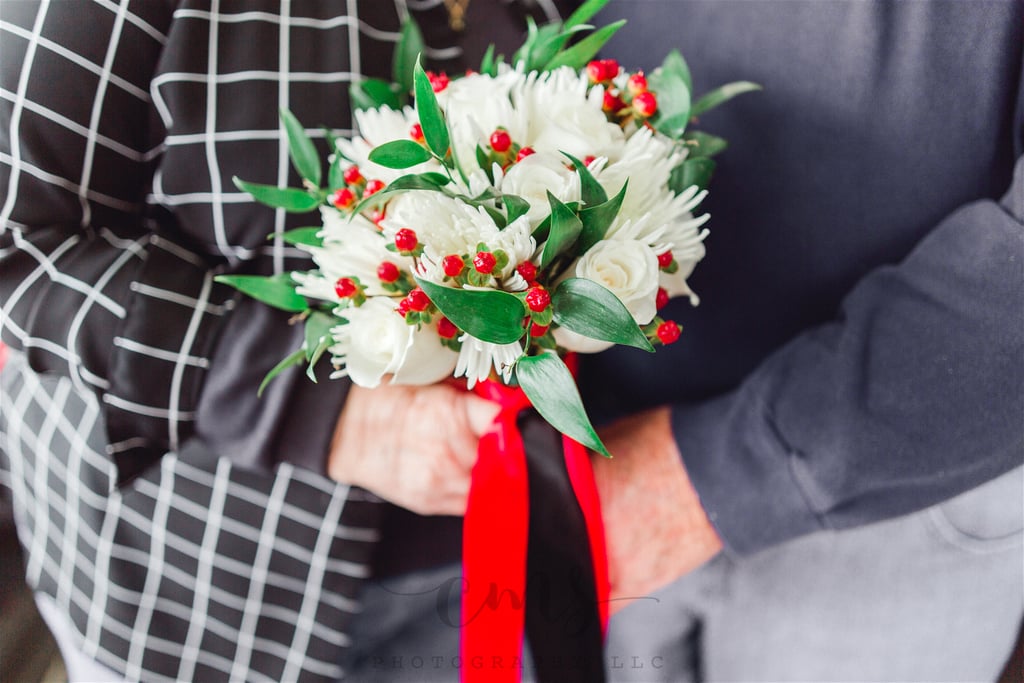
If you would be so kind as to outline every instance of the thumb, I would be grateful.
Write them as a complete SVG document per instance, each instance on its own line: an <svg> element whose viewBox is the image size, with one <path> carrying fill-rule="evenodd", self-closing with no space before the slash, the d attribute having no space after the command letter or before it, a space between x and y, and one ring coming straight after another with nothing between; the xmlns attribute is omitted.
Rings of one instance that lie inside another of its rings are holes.
<svg viewBox="0 0 1024 683"><path fill-rule="evenodd" d="M486 433L491 427L500 410L498 405L493 402L474 395L466 396L465 407L468 422L470 429L475 436L479 437Z"/></svg>

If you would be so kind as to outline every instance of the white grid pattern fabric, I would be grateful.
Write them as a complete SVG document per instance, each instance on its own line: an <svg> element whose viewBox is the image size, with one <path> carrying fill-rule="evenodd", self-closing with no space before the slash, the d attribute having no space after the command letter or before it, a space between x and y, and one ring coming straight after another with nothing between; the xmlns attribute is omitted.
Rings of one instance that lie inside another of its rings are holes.
<svg viewBox="0 0 1024 683"><path fill-rule="evenodd" d="M378 534L371 524L377 503L364 494L284 463L269 475L240 470L225 460L198 453L171 454L126 487L115 488L115 468L104 452L98 400L76 392L69 378L41 377L25 371L23 357L15 353L3 371L0 402L0 482L11 490L19 533L28 551L27 578L31 585L53 597L76 626L83 651L130 680L337 680L342 677L339 651L349 643L343 624L358 608L356 588L368 569L364 558Z"/></svg>
<svg viewBox="0 0 1024 683"><path fill-rule="evenodd" d="M325 123L337 134L349 134L348 84L364 76L387 78L401 19L412 12L425 30L428 57L440 68L454 68L462 50L446 25L442 3L356 0L0 0L0 334L13 353L0 378L0 493L9 488L27 555L29 583L68 612L86 654L132 680L338 680L347 627L378 531L380 503L364 492L335 484L300 466L324 457L315 441L331 430L344 393L337 389L320 405L324 385L280 378L260 403L254 393L261 375L296 345L281 319L268 327L266 311L249 320L234 293L212 281L218 273L273 273L307 265L304 254L284 244L281 233L311 220L257 205L230 182L234 175L255 182L298 186L276 111L290 107L325 153ZM241 425L268 455L247 462L202 429L203 397L250 368L254 383L230 394ZM492 8L553 19L556 4L493 0ZM231 344L242 337L263 347L263 357L251 359ZM311 456L278 447L302 437Z"/></svg>

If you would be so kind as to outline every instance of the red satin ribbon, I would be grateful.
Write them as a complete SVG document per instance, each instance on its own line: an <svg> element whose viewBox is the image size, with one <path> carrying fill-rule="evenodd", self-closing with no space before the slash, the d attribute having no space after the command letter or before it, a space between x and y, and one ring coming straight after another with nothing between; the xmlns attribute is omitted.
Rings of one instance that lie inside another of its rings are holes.
<svg viewBox="0 0 1024 683"><path fill-rule="evenodd" d="M520 412L530 407L530 402L521 389L509 387L497 381L484 381L474 387L476 394L500 404L500 411L491 429L480 441L477 461L471 473L471 484L463 530L463 575L461 651L462 682L515 683L520 677L523 639L529 512L529 496L526 456L516 422ZM604 537L599 503L588 453L584 447L569 438L563 438L563 446L571 484L585 516L591 548L603 633L607 624L608 581Z"/></svg>

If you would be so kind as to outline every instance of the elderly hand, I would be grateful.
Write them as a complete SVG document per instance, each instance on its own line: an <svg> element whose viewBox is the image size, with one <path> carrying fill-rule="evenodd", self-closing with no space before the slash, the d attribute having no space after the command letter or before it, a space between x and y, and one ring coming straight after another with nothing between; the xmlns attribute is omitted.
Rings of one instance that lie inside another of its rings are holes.
<svg viewBox="0 0 1024 683"><path fill-rule="evenodd" d="M386 385L371 389L352 386L338 423L328 459L327 471L331 479L362 487L391 502L419 514L432 515L461 515L465 512L472 468L476 460L479 437L487 431L498 411L497 405L463 390L440 384L421 387Z"/></svg>
<svg viewBox="0 0 1024 683"><path fill-rule="evenodd" d="M605 524L611 594L610 612L614 613L636 598L649 594L698 567L720 551L722 543L710 522L687 475L671 429L669 408L663 407L623 419L602 432L601 437L614 458L593 457L594 472Z"/></svg>

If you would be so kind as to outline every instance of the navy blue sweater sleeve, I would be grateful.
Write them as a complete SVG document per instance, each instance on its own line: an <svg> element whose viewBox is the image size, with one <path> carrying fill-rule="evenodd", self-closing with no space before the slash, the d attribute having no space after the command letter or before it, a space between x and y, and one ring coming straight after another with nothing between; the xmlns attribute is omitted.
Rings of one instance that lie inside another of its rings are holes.
<svg viewBox="0 0 1024 683"><path fill-rule="evenodd" d="M686 466L709 515L729 549L742 555L817 529L850 527L923 508L1012 469L1024 458L1024 178L1024 156L1017 162L1013 184L1002 201L976 201L947 216L900 264L878 268L862 279L845 299L837 320L805 332L766 359L736 390L711 402L674 408L673 426Z"/></svg>

